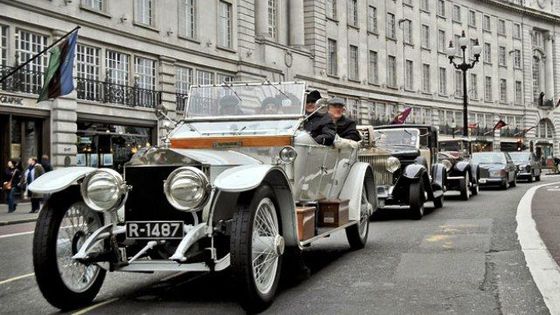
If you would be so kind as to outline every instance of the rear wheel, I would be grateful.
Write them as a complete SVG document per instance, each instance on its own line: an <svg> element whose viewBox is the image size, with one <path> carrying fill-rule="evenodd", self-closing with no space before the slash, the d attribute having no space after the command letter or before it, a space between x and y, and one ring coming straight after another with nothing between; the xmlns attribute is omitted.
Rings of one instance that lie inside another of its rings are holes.
<svg viewBox="0 0 560 315"><path fill-rule="evenodd" d="M535 176L533 171L531 171L531 173L528 179L528 182L531 183L534 181L535 181Z"/></svg>
<svg viewBox="0 0 560 315"><path fill-rule="evenodd" d="M421 220L424 214L424 208L425 196L422 181L420 181L410 184L409 191L409 199L410 213L411 217L415 220Z"/></svg>
<svg viewBox="0 0 560 315"><path fill-rule="evenodd" d="M276 204L276 200L272 189L268 186L260 186L255 192L248 206L242 205L234 215L233 220L230 244L231 248L231 265L234 279L239 291L241 305L249 312L259 312L267 308L273 301L278 284L284 250L284 240L281 234L281 226Z"/></svg>
<svg viewBox="0 0 560 315"><path fill-rule="evenodd" d="M468 171L465 174L464 178L460 181L460 187L461 199L463 200L467 200L470 198L470 194L471 192L469 188L470 179Z"/></svg>
<svg viewBox="0 0 560 315"><path fill-rule="evenodd" d="M366 187L366 183L364 183L362 191L362 195L360 207L360 222L347 228L346 229L346 233L349 244L352 249L360 249L364 247L367 241L368 234L369 230L369 219L370 209L371 205L368 200Z"/></svg>
<svg viewBox="0 0 560 315"><path fill-rule="evenodd" d="M517 183L517 175L515 174L514 173L513 180L511 183L511 187L516 187Z"/></svg>
<svg viewBox="0 0 560 315"><path fill-rule="evenodd" d="M535 176L535 179L536 181L540 181L541 179L540 172L539 175Z"/></svg>
<svg viewBox="0 0 560 315"><path fill-rule="evenodd" d="M501 185L502 190L503 189L506 190L508 189L510 185L509 178L509 174L506 174L505 181L506 182Z"/></svg>
<svg viewBox="0 0 560 315"><path fill-rule="evenodd" d="M106 271L95 264L86 265L72 259L72 255L76 254L87 238L102 225L99 215L88 208L82 201L65 203L57 203L47 204L39 214L33 240L33 260L35 275L39 288L45 298L50 304L63 310L68 310L78 308L88 304L94 299L101 287L105 277Z"/></svg>

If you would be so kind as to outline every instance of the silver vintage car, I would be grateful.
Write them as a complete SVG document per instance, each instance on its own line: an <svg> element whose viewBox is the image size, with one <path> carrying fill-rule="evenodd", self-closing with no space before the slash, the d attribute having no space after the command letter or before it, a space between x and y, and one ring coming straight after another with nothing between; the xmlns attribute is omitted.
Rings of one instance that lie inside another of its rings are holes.
<svg viewBox="0 0 560 315"><path fill-rule="evenodd" d="M191 87L185 116L168 135L163 146L149 148L138 153L125 166L123 175L112 170L81 167L59 169L45 174L30 185L29 190L50 195L39 216L34 237L33 256L36 279L43 295L52 305L65 310L89 304L99 291L107 271L138 272L212 272L231 268L241 305L249 312L264 310L273 301L277 287L284 253L288 250L298 253L306 246L337 231L345 231L351 248L362 248L366 242L369 229L368 218L376 208L376 190L371 165L357 161L358 142L336 139L333 146L318 145L302 127L306 118L304 114L305 82L267 83L253 84L231 84ZM298 206L323 200L343 200L348 203L346 219L337 226L316 228L306 237L298 234Z"/></svg>

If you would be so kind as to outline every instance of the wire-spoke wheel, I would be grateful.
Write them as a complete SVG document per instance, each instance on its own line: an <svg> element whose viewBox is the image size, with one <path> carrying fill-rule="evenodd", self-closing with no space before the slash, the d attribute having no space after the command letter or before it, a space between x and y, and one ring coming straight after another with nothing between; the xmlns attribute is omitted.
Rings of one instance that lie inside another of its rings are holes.
<svg viewBox="0 0 560 315"><path fill-rule="evenodd" d="M281 226L273 191L269 186L261 186L254 193L248 206L242 205L234 215L231 239L231 261L234 277L238 286L242 306L248 311L253 312L263 311L273 300L279 280L282 258L285 248L284 239L281 234Z"/></svg>
<svg viewBox="0 0 560 315"><path fill-rule="evenodd" d="M40 289L45 298L54 306L64 310L77 308L88 304L94 299L101 287L106 271L94 263L87 265L72 259L72 255L76 254L85 241L94 231L102 226L101 218L97 213L90 209L82 202L69 202L61 201L57 202L51 199L40 213L34 235L33 252L33 259L36 278ZM104 250L100 242L98 251Z"/></svg>
<svg viewBox="0 0 560 315"><path fill-rule="evenodd" d="M366 183L363 184L360 207L360 221L357 225L353 225L346 228L346 233L349 244L352 249L360 249L364 247L367 241L368 234L369 230L369 219L371 211L370 210L372 206L369 202L366 187Z"/></svg>

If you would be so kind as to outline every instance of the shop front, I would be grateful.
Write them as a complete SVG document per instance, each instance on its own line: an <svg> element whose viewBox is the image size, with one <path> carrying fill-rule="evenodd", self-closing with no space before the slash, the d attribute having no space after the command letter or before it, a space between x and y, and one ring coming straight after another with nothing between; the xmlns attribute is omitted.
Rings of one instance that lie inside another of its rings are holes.
<svg viewBox="0 0 560 315"><path fill-rule="evenodd" d="M122 173L124 164L141 148L148 147L156 142L155 135L155 127L120 125L107 123L78 121L76 166L102 167L111 168Z"/></svg>

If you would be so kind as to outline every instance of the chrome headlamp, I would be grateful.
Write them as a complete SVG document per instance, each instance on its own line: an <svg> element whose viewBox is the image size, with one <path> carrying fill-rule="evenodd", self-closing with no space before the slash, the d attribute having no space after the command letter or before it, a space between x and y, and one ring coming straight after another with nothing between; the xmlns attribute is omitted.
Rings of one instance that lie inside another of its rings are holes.
<svg viewBox="0 0 560 315"><path fill-rule="evenodd" d="M164 183L164 192L167 199L170 204L177 209L184 211L196 211L205 205L209 198L211 189L211 186L207 177L201 170L193 167L185 166L174 170L168 177Z"/></svg>
<svg viewBox="0 0 560 315"><path fill-rule="evenodd" d="M389 157L386 161L385 165L388 172L393 173L400 168L401 164L398 158L393 157Z"/></svg>
<svg viewBox="0 0 560 315"><path fill-rule="evenodd" d="M450 171L452 167L452 163L449 160L445 159L447 160L442 160L441 162L445 168L448 173Z"/></svg>
<svg viewBox="0 0 560 315"><path fill-rule="evenodd" d="M286 146L282 148L279 153L279 157L280 161L287 164L291 163L295 160L297 156L297 152L296 151L293 147L289 146Z"/></svg>
<svg viewBox="0 0 560 315"><path fill-rule="evenodd" d="M91 173L85 177L81 185L81 195L86 205L93 210L103 212L118 209L126 200L128 189L128 187L119 173L111 169L100 169Z"/></svg>

